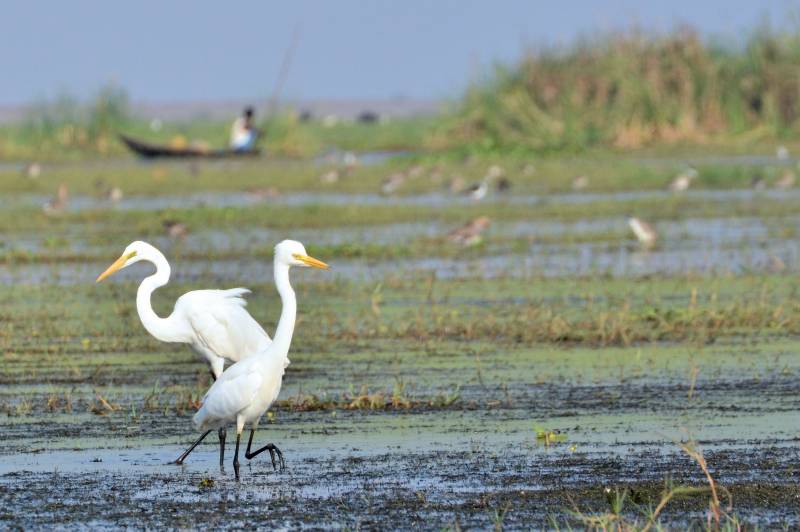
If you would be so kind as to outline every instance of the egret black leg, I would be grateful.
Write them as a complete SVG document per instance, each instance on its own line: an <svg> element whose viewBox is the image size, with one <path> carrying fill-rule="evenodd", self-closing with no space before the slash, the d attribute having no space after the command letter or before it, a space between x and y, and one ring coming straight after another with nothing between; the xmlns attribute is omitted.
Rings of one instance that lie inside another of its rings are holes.
<svg viewBox="0 0 800 532"><path fill-rule="evenodd" d="M224 427L219 429L218 434L220 445L220 456L219 460L220 464L220 469L224 469L224 462L225 446L226 434L226 430Z"/></svg>
<svg viewBox="0 0 800 532"><path fill-rule="evenodd" d="M264 451L269 451L273 467L277 472L278 468L276 462L276 453L280 463L280 469L282 472L285 468L285 462L282 453L274 444L270 443L259 449L251 452L251 446L255 432L252 428L251 430L245 455L246 459L251 459Z"/></svg>
<svg viewBox="0 0 800 532"><path fill-rule="evenodd" d="M206 438L211 431L209 430L204 433L184 452L174 463L178 465L182 464L188 456L195 448L198 445Z"/></svg>
<svg viewBox="0 0 800 532"><path fill-rule="evenodd" d="M239 469L239 451L241 432L240 434L237 430L237 434L235 450L235 455L233 463L235 474L236 480L238 481L240 480Z"/></svg>

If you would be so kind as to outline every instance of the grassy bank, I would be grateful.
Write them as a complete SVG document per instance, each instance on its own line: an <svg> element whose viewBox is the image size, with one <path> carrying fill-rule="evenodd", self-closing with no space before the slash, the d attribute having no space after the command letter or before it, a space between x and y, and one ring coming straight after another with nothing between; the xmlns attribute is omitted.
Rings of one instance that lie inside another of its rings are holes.
<svg viewBox="0 0 800 532"><path fill-rule="evenodd" d="M481 151L517 149L543 151L574 151L596 146L633 149L656 145L710 143L747 144L766 139L788 138L798 130L800 114L800 79L796 76L800 52L800 38L797 33L780 33L767 30L756 31L740 48L711 45L690 29L683 29L655 37L636 31L589 39L564 48L530 51L517 66L499 69L487 80L469 89L458 113L442 128L434 143L437 147L464 148Z"/></svg>

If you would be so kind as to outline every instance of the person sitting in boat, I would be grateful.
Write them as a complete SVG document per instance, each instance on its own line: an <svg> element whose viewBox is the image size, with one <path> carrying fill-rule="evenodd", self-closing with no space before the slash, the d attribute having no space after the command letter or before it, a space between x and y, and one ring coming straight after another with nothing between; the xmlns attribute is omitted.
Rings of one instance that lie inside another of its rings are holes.
<svg viewBox="0 0 800 532"><path fill-rule="evenodd" d="M233 150L240 151L249 151L255 149L256 142L259 131L254 125L254 111L252 107L248 107L244 109L243 115L235 120L231 130L230 145Z"/></svg>

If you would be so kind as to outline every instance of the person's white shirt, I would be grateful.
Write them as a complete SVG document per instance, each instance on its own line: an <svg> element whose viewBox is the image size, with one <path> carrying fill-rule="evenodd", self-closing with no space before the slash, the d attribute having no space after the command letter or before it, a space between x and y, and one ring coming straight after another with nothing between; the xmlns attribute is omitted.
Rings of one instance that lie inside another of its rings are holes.
<svg viewBox="0 0 800 532"><path fill-rule="evenodd" d="M234 122L231 130L230 143L231 148L236 149L251 149L255 140L255 135L253 129L247 127L247 122L245 117L239 117Z"/></svg>

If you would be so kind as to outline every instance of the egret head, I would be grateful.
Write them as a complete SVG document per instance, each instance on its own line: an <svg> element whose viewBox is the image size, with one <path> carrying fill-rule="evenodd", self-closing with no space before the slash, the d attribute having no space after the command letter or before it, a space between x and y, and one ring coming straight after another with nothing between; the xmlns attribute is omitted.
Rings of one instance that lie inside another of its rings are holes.
<svg viewBox="0 0 800 532"><path fill-rule="evenodd" d="M126 247L122 255L103 272L98 277L96 282L99 282L113 274L115 272L142 260L153 260L153 258L162 255L154 246L142 241L134 241Z"/></svg>
<svg viewBox="0 0 800 532"><path fill-rule="evenodd" d="M284 240L275 246L275 258L276 262L280 262L290 266L313 267L323 269L329 269L329 266L325 263L308 255L303 245L299 242L291 240Z"/></svg>

